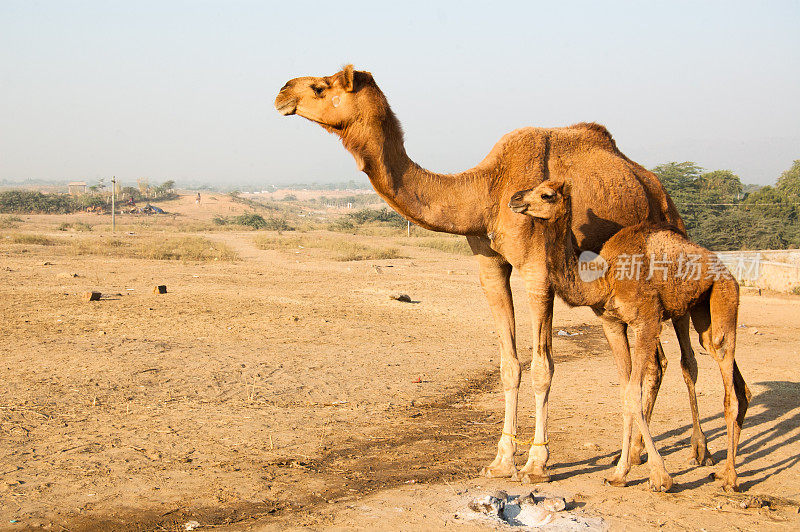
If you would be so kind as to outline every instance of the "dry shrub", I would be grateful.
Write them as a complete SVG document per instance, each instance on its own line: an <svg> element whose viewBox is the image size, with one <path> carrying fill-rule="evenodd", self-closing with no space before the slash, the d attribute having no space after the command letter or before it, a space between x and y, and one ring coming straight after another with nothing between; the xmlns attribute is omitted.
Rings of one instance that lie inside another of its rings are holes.
<svg viewBox="0 0 800 532"><path fill-rule="evenodd" d="M65 222L61 224L56 228L60 231L66 231L70 230L79 231L83 232L92 230L92 225L82 222Z"/></svg>
<svg viewBox="0 0 800 532"><path fill-rule="evenodd" d="M16 216L4 216L0 218L0 228L15 228L19 227L19 223L23 222L23 220Z"/></svg>
<svg viewBox="0 0 800 532"><path fill-rule="evenodd" d="M54 239L53 239L43 235L30 233L18 233L9 235L9 238L12 243L19 244L28 244L50 246L60 243Z"/></svg>

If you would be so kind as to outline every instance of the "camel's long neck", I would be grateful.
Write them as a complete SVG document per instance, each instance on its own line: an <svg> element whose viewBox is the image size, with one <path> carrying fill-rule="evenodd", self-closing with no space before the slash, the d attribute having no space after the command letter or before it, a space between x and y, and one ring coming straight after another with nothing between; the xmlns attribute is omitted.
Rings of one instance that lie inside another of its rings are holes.
<svg viewBox="0 0 800 532"><path fill-rule="evenodd" d="M561 298L571 306L592 306L601 303L607 296L605 288L605 280L602 278L588 282L582 281L579 271L579 257L580 251L573 231L571 227L572 223L571 207L568 205L567 214L554 222L545 224L545 245L547 269L550 281Z"/></svg>
<svg viewBox="0 0 800 532"><path fill-rule="evenodd" d="M388 119L371 124L357 124L341 133L344 145L352 153L360 167L369 177L376 190L390 205L413 223L430 230L467 235L487 234L490 216L493 211L489 199L490 181L483 171L474 169L458 174L438 174L425 170L410 159L404 148L402 131L396 118L390 113Z"/></svg>

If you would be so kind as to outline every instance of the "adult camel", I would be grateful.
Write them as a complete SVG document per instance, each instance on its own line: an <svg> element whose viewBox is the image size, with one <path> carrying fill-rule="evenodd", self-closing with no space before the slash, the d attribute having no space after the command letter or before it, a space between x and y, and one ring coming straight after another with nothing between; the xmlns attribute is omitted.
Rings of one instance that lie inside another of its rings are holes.
<svg viewBox="0 0 800 532"><path fill-rule="evenodd" d="M501 357L500 367L505 401L504 423L495 459L481 471L488 477L508 477L535 482L548 481L547 463L549 458L547 425L548 399L553 373L552 348L552 319L554 292L547 279L542 235L536 232L532 219L506 208L512 195L518 190L531 188L548 179L571 180L573 184L573 229L581 249L599 251L603 243L623 227L647 220L669 223L684 231L684 226L675 206L655 175L621 154L607 129L595 123L583 123L564 128L522 128L505 135L476 167L457 174L435 174L412 162L405 150L401 126L370 73L356 70L350 65L332 76L295 78L286 83L276 98L275 107L283 116L296 114L314 122L339 137L381 197L398 212L417 225L430 230L465 235L479 265L481 284L488 300L499 336ZM535 433L526 464L519 471L514 461L517 439L517 405L521 371L516 348L515 319L509 278L514 267L523 278L532 310L534 354L532 368L536 413ZM681 363L692 400L697 367L688 338L688 321L675 323L682 349ZM648 366L643 403L648 421L664 370L654 357ZM694 399L692 405L694 432L692 438L695 460L705 464L709 458ZM626 333L625 327L603 328L611 344L618 344ZM643 444L639 437L630 454L632 463L638 463Z"/></svg>

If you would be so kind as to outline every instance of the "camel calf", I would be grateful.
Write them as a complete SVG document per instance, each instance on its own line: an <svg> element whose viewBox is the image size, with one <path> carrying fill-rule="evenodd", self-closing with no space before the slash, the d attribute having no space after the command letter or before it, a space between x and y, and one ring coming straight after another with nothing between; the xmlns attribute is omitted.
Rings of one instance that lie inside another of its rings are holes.
<svg viewBox="0 0 800 532"><path fill-rule="evenodd" d="M632 354L625 335L608 336L620 376L623 405L623 431L622 454L613 473L607 480L611 485L624 486L630 466L629 456L632 426L634 419L642 435L649 457L651 490L662 491L670 489L672 481L655 446L642 413L642 383L647 360L656 350L662 320L680 320L690 316L702 344L719 363L725 389L724 411L727 428L727 461L716 477L722 479L724 489L738 491L735 467L736 452L741 429L750 398L750 393L734 360L738 305L738 284L715 254L693 243L669 226L645 222L622 229L604 244L599 255L579 251L572 228L571 186L551 179L532 189L514 193L509 204L513 211L533 217L537 228L544 234L548 277L559 296L571 306L590 306L609 328L630 326L636 333Z"/></svg>

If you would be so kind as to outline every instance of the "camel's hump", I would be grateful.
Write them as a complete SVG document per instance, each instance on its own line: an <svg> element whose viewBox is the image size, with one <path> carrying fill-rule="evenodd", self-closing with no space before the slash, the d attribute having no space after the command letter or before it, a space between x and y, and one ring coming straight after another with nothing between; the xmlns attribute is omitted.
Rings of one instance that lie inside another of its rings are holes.
<svg viewBox="0 0 800 532"><path fill-rule="evenodd" d="M593 131L598 133L609 141L613 141L613 137L606 127L600 124L593 122L582 122L569 126L569 128L582 129Z"/></svg>
<svg viewBox="0 0 800 532"><path fill-rule="evenodd" d="M620 155L615 142L610 132L603 125L592 122L582 122L570 126L549 128L537 127L526 127L514 130L503 136L496 145L493 151L500 152L511 145L523 143L533 145L542 144L548 141L551 145L558 146L564 143L568 145L591 145Z"/></svg>

